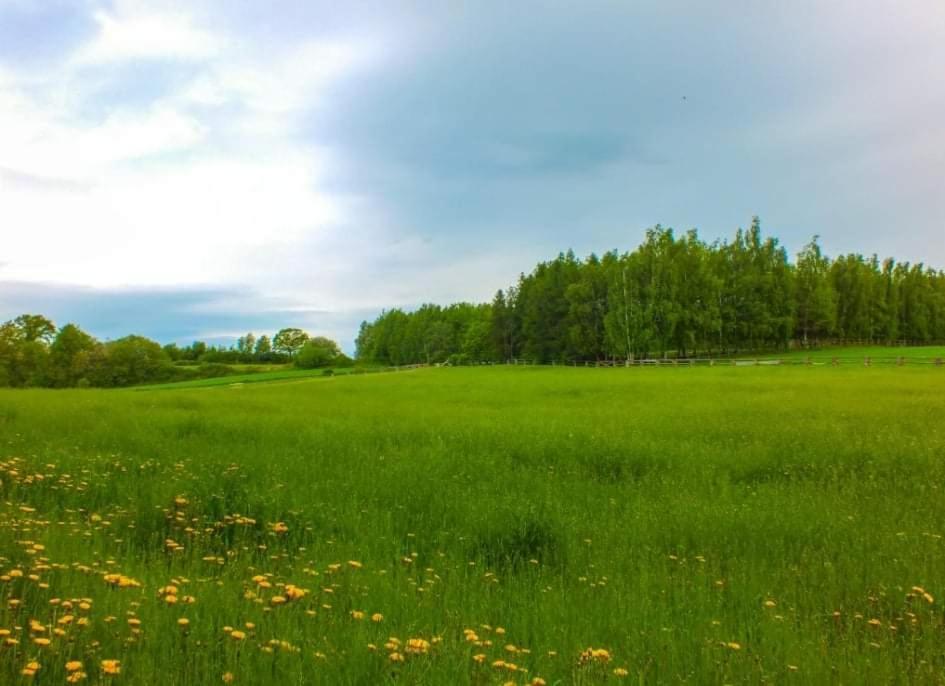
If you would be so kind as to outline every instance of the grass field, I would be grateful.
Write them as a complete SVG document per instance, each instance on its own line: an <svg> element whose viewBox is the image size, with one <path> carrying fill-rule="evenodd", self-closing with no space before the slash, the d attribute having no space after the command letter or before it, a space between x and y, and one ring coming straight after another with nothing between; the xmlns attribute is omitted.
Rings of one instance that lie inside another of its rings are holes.
<svg viewBox="0 0 945 686"><path fill-rule="evenodd" d="M150 390L159 389L165 390L170 389L202 388L240 384L279 382L301 380L330 375L341 375L374 372L372 368L340 368L328 370L323 368L313 369L298 369L285 365L273 371L257 371L249 373L235 373L231 375L142 386L138 388Z"/></svg>
<svg viewBox="0 0 945 686"><path fill-rule="evenodd" d="M765 356L794 361L801 361L809 357L812 361L828 362L835 358L844 363L863 363L866 357L870 357L874 364L895 363L898 358L902 357L907 363L926 363L933 362L939 358L945 359L945 346L838 346L812 349L808 350L792 350L788 352L771 354Z"/></svg>
<svg viewBox="0 0 945 686"><path fill-rule="evenodd" d="M203 389L0 391L0 642L0 683L66 683L69 675L86 675L88 684L323 684L872 683L945 683L945 367L829 367L604 369L530 368L435 369Z"/></svg>

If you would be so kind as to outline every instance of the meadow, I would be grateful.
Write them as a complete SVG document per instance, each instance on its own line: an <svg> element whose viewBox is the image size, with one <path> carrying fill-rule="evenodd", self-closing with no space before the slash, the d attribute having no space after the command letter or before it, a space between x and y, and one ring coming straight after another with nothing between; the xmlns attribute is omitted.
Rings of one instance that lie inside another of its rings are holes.
<svg viewBox="0 0 945 686"><path fill-rule="evenodd" d="M170 389L0 390L0 684L293 684L944 683L945 679L945 493L945 368L931 366L792 366L602 369L533 367L447 368L266 383Z"/></svg>

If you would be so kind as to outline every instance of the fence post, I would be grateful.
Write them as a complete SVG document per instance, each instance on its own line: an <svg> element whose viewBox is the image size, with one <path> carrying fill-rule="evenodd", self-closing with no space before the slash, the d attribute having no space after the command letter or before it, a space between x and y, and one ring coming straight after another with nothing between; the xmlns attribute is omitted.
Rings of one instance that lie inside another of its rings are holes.
<svg viewBox="0 0 945 686"><path fill-rule="evenodd" d="M839 366L839 360L837 357L833 357L832 360L832 366Z"/></svg>

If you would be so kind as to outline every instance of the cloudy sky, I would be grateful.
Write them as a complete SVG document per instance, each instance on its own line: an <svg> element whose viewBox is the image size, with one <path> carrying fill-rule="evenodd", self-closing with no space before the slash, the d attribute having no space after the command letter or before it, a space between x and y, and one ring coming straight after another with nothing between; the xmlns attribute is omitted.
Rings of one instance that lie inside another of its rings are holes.
<svg viewBox="0 0 945 686"><path fill-rule="evenodd" d="M940 0L889 1L835 0L696 2L399 2L51 0L0 0L0 320L26 311L47 313L60 324L72 320L104 339L135 331L164 341L217 340L294 325L338 338L349 351L359 323L385 307L486 299L536 262L571 246L579 254L634 247L651 224L698 229L707 240L728 236L756 213L792 253L816 233L830 254L857 250L945 267L945 8Z"/></svg>

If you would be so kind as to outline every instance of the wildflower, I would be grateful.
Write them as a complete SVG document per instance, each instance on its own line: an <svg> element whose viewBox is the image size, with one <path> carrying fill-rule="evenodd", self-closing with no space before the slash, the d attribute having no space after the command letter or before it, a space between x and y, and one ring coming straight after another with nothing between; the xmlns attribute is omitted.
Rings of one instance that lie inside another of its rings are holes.
<svg viewBox="0 0 945 686"><path fill-rule="evenodd" d="M732 650L737 651L741 649L741 645L739 643L735 642L727 642L725 646Z"/></svg>
<svg viewBox="0 0 945 686"><path fill-rule="evenodd" d="M182 617L177 620L177 622L178 626L185 629L189 626L190 623L188 618Z"/></svg>
<svg viewBox="0 0 945 686"><path fill-rule="evenodd" d="M355 569L361 569L363 566L361 562L353 560L349 560L347 564L350 568Z"/></svg>
<svg viewBox="0 0 945 686"><path fill-rule="evenodd" d="M228 633L231 638L237 641L243 641L246 637L246 633L242 631L238 630L234 630Z"/></svg>
<svg viewBox="0 0 945 686"><path fill-rule="evenodd" d="M400 653L395 651L395 652L390 653L388 657L389 661L396 663L397 662L404 662L404 656Z"/></svg>
<svg viewBox="0 0 945 686"><path fill-rule="evenodd" d="M406 652L416 654L426 654L429 652L430 644L429 642L421 638L409 638L406 647Z"/></svg>
<svg viewBox="0 0 945 686"><path fill-rule="evenodd" d="M546 682L543 678L536 676L530 681L530 686L546 686Z"/></svg>
<svg viewBox="0 0 945 686"><path fill-rule="evenodd" d="M285 596L290 600L297 600L303 598L307 594L306 590L291 584L288 584L285 588Z"/></svg>
<svg viewBox="0 0 945 686"><path fill-rule="evenodd" d="M36 661L32 661L27 663L21 671L22 675L31 677L35 675L41 668L40 663Z"/></svg>
<svg viewBox="0 0 945 686"><path fill-rule="evenodd" d="M235 678L232 672L227 672L222 675L222 681L227 684L232 683L235 679Z"/></svg>
<svg viewBox="0 0 945 686"><path fill-rule="evenodd" d="M483 653L480 653L473 655L472 659L476 662L480 664L481 664L485 661L486 657L487 656Z"/></svg>
<svg viewBox="0 0 945 686"><path fill-rule="evenodd" d="M73 683L77 683L87 678L87 673L83 671L77 671L70 674L66 677L66 682L71 684Z"/></svg>
<svg viewBox="0 0 945 686"><path fill-rule="evenodd" d="M613 675L619 678L623 678L629 675L629 671L626 668L620 667L613 669Z"/></svg>
<svg viewBox="0 0 945 686"><path fill-rule="evenodd" d="M362 620L366 614L362 611L356 610L352 610L350 613L351 617L356 620Z"/></svg>
<svg viewBox="0 0 945 686"><path fill-rule="evenodd" d="M283 522L279 521L271 525L271 529L274 533L279 534L283 534L288 532L289 530L288 526Z"/></svg>
<svg viewBox="0 0 945 686"><path fill-rule="evenodd" d="M371 615L371 621L375 623L379 623L383 621L384 620L384 616L380 613L375 613Z"/></svg>
<svg viewBox="0 0 945 686"><path fill-rule="evenodd" d="M66 663L65 666L66 671L71 673L82 670L83 665L82 661L74 660Z"/></svg>
<svg viewBox="0 0 945 686"><path fill-rule="evenodd" d="M584 665L593 662L607 663L611 660L611 656L608 650L600 648L598 649L592 648L588 648L579 655L579 664Z"/></svg>
<svg viewBox="0 0 945 686"><path fill-rule="evenodd" d="M107 659L101 661L101 668L104 674L109 675L117 675L121 672L120 661L115 659Z"/></svg>
<svg viewBox="0 0 945 686"><path fill-rule="evenodd" d="M285 604L287 600L284 596L277 595L272 597L270 601L272 605L276 606L279 605Z"/></svg>
<svg viewBox="0 0 945 686"><path fill-rule="evenodd" d="M142 585L138 581L130 577L120 574L114 573L110 573L103 576L104 581L108 584L120 588L135 587L139 587Z"/></svg>

